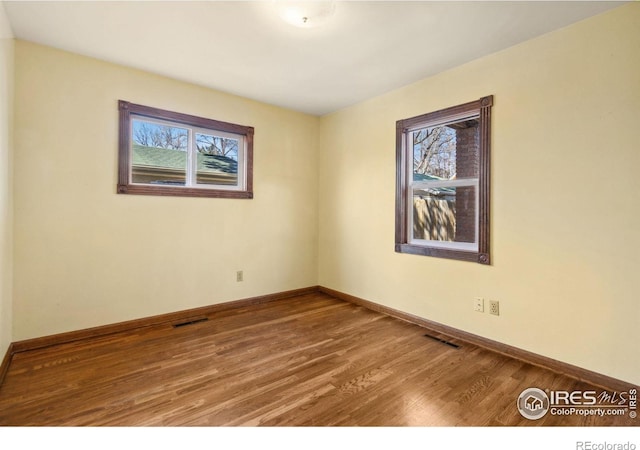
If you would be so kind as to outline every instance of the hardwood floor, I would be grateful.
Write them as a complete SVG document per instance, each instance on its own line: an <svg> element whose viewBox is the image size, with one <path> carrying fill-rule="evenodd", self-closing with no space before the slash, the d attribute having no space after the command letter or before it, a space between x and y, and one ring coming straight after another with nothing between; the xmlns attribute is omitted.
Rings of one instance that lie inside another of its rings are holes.
<svg viewBox="0 0 640 450"><path fill-rule="evenodd" d="M162 325L14 354L0 393L0 425L67 426L440 426L639 425L638 419L628 417L558 416L548 414L537 422L522 418L516 407L517 398L525 388L603 391L573 379L463 342L452 341L459 349L425 336L429 330L317 293L211 314L208 320L179 327Z"/></svg>

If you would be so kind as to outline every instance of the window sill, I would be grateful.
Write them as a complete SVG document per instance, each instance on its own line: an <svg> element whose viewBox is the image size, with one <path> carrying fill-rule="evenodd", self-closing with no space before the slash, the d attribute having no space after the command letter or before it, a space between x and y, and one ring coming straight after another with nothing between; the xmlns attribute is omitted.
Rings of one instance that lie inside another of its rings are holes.
<svg viewBox="0 0 640 450"><path fill-rule="evenodd" d="M220 198L249 199L253 199L253 192L249 191L221 190L193 188L154 186L118 184L117 189L117 194L124 194L166 196L199 197Z"/></svg>
<svg viewBox="0 0 640 450"><path fill-rule="evenodd" d="M410 244L396 244L395 249L396 253L404 253L425 256L429 256L466 261L475 262L482 264L489 265L490 261L488 254L471 251L465 251L414 245Z"/></svg>

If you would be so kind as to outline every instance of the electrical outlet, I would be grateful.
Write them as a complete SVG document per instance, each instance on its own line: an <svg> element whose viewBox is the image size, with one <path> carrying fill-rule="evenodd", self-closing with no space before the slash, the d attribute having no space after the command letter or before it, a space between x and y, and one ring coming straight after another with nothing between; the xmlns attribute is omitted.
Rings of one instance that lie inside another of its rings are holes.
<svg viewBox="0 0 640 450"><path fill-rule="evenodd" d="M499 316L500 315L499 308L499 302L494 300L490 300L489 305L489 313L493 315Z"/></svg>
<svg viewBox="0 0 640 450"><path fill-rule="evenodd" d="M474 311L482 313L483 311L484 313L484 299L482 298L475 298L474 301Z"/></svg>
<svg viewBox="0 0 640 450"><path fill-rule="evenodd" d="M242 282L243 280L243 271L241 270L239 271L237 271L236 277L236 281L238 282Z"/></svg>

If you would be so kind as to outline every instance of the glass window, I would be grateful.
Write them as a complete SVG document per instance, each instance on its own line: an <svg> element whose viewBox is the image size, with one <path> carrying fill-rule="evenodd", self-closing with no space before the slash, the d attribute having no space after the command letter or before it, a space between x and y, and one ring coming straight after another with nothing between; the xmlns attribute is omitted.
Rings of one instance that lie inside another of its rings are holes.
<svg viewBox="0 0 640 450"><path fill-rule="evenodd" d="M164 195L243 198L252 198L252 156L253 128L159 109L120 101L120 136L118 193L125 194Z"/></svg>
<svg viewBox="0 0 640 450"><path fill-rule="evenodd" d="M485 264L489 263L489 130L492 96L477 101L397 122L397 150L396 251L401 252L476 261Z"/></svg>

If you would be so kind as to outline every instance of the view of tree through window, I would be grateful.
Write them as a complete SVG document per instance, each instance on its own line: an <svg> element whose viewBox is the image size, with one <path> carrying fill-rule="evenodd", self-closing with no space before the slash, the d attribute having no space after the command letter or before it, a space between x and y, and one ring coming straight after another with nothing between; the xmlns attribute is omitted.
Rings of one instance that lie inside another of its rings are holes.
<svg viewBox="0 0 640 450"><path fill-rule="evenodd" d="M419 178L419 175L429 175L443 179L452 179L455 175L456 168L455 164L456 152L456 134L453 129L445 126L436 126L438 127L426 128L413 133L414 164L414 179Z"/></svg>
<svg viewBox="0 0 640 450"><path fill-rule="evenodd" d="M134 142L140 145L150 147L169 149L187 151L187 143L188 133L186 129L152 123L139 120L133 120L133 138Z"/></svg>
<svg viewBox="0 0 640 450"><path fill-rule="evenodd" d="M228 157L237 161L238 151L238 139L233 139L225 138L218 136L196 133L196 143L198 152L208 155L218 155Z"/></svg>

